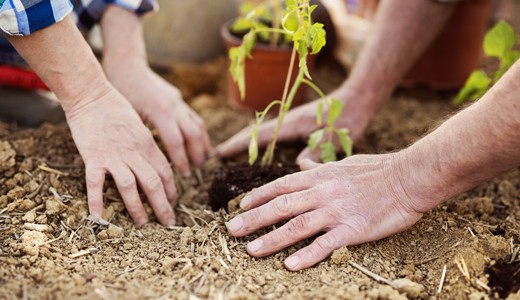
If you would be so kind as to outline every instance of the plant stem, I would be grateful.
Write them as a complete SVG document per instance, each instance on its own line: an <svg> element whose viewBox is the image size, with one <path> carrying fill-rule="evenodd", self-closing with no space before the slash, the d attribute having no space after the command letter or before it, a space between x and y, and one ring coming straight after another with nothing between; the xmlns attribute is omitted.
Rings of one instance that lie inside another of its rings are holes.
<svg viewBox="0 0 520 300"><path fill-rule="evenodd" d="M279 29L280 23L281 23L280 19L281 7L281 0L272 0L273 11L272 26L273 29ZM271 36L270 45L273 49L277 46L278 38L279 40L279 35L278 31L274 31L272 35Z"/></svg>
<svg viewBox="0 0 520 300"><path fill-rule="evenodd" d="M319 97L325 99L326 97L326 96L323 92L319 87L309 80L304 78L302 81L302 82L306 84L310 87L317 93Z"/></svg>

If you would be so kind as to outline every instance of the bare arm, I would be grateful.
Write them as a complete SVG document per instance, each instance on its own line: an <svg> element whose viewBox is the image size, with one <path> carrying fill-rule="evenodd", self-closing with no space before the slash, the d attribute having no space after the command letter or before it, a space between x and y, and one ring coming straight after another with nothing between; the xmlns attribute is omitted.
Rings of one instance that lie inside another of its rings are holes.
<svg viewBox="0 0 520 300"><path fill-rule="evenodd" d="M198 167L205 161L211 150L209 139L203 120L185 103L179 90L154 73L148 65L143 37L143 31L140 19L133 13L115 5L111 5L101 19L101 26L103 34L104 48L103 66L110 81L129 101L144 121L152 123L158 130L169 156L181 173L186 176L190 176L190 161Z"/></svg>
<svg viewBox="0 0 520 300"><path fill-rule="evenodd" d="M167 226L174 226L175 219L169 200L174 203L176 195L172 172L167 161L155 143L151 134L128 103L109 83L96 59L71 19L67 17L64 21L55 24L34 33L27 37L10 37L9 40L52 90L56 93L64 108L69 126L79 151L85 163L87 191L90 212L101 218L103 209L103 186L106 173L111 174L115 181L130 214L138 224L143 224L148 221L148 217L140 200L137 188L138 182L142 188L161 223Z"/></svg>

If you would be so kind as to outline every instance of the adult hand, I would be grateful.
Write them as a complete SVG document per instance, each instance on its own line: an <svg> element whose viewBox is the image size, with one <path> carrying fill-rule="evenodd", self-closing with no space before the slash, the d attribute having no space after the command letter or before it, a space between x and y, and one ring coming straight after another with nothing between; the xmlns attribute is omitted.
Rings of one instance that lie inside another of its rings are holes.
<svg viewBox="0 0 520 300"><path fill-rule="evenodd" d="M359 139L374 116L376 112L376 107L369 105L376 102L369 101L362 96L351 91L344 85L327 97L343 99L345 104L342 116L336 121L335 126L338 128L345 128L350 131L350 135L353 140ZM290 111L286 116L282 127L279 133L279 141L287 141L302 140L306 142L310 134L324 126L317 124L316 119L317 106L321 99L296 108ZM245 128L223 143L216 147L216 154L221 157L230 157L247 149L249 143L252 126ZM258 143L260 147L267 145L277 124L277 119L273 119L265 122L261 125L258 134ZM314 161L318 161L320 156L319 149L311 152L309 148L305 148L298 157L298 162L306 158ZM334 140L336 150L340 150L339 141ZM324 107L324 121L329 111Z"/></svg>
<svg viewBox="0 0 520 300"><path fill-rule="evenodd" d="M96 90L96 97L81 102L66 110L67 119L74 139L85 164L86 170L86 183L90 213L96 216L102 216L103 208L103 184L107 173L112 176L122 197L129 213L139 226L148 222L148 217L139 196L137 186L137 182L146 195L155 214L162 224L169 227L175 225L175 216L172 208L175 204L176 198L176 190L173 178L173 173L168 162L156 144L151 133L128 102L112 87L107 83L104 89Z"/></svg>
<svg viewBox="0 0 520 300"><path fill-rule="evenodd" d="M289 175L250 192L239 204L246 212L234 218L226 224L231 234L237 237L245 236L257 230L280 222L287 221L284 225L247 244L247 252L254 257L261 257L272 254L300 241L325 231L309 245L293 254L285 260L285 265L289 270L296 271L312 266L329 256L335 250L342 247L380 239L408 228L418 221L427 209L417 202L419 198L413 189L406 188L401 180L406 176L399 153L380 155L360 155L351 157L338 162L321 165L305 159L301 162L302 172Z"/></svg>
<svg viewBox="0 0 520 300"><path fill-rule="evenodd" d="M157 128L170 158L183 176L190 176L190 160L196 166L201 166L212 151L210 142L204 122L183 100L180 91L152 71L147 65L145 60L136 60L123 58L119 59L113 57L104 64L105 71L110 81L130 102L134 108L145 122L149 122Z"/></svg>

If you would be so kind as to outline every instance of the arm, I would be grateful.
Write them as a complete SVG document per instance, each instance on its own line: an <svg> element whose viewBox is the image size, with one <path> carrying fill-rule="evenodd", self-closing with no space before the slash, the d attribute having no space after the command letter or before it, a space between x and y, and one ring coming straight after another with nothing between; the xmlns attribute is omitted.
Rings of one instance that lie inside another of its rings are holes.
<svg viewBox="0 0 520 300"><path fill-rule="evenodd" d="M390 96L401 79L441 30L453 11L454 5L438 3L430 0L412 1L393 1L387 0L380 3L372 35L362 52L349 77L340 87L329 96L340 99L345 103L344 114L336 124L337 128L348 128L354 141L359 139L372 119ZM295 109L287 115L280 134L280 140L307 139L310 134L318 129L315 121L316 107L316 101ZM219 155L225 157L231 156L246 149L249 141L250 128L246 128L217 148ZM268 142L276 124L272 121L264 124L259 133L258 143L263 145ZM319 157L319 153L311 154L307 148L300 156L299 160L306 157ZM428 19L428 23L423 22Z"/></svg>
<svg viewBox="0 0 520 300"><path fill-rule="evenodd" d="M452 197L473 187L478 184L520 164L520 105L518 101L520 90L520 62L518 62L497 85L475 104L454 116L437 129L405 150L391 154L354 156L339 162L323 165L307 160L302 161L302 172L290 175L254 190L243 199L240 206L247 211L226 223L233 236L244 236L258 229L289 219L286 224L248 244L247 249L252 256L264 256L278 251L301 240L326 231L311 244L287 258L284 264L291 270L299 270L313 265L324 259L338 248L380 239L404 230L413 225L425 212Z"/></svg>
<svg viewBox="0 0 520 300"><path fill-rule="evenodd" d="M104 44L104 53L103 66L110 81L130 102L145 122L150 121L158 130L170 157L180 172L186 176L190 176L190 165L188 156L196 166L200 166L205 160L211 150L209 139L203 120L183 101L180 91L153 72L148 66L140 19L133 13L118 6L110 5L101 20Z"/></svg>
<svg viewBox="0 0 520 300"><path fill-rule="evenodd" d="M10 37L9 40L17 50L56 94L63 105L74 140L85 163L87 191L90 213L101 217L103 208L103 185L106 172L110 173L114 179L130 214L138 224L144 224L149 220L139 197L137 187L137 181L146 194L158 218L164 225L171 226L175 224L173 211L168 200L175 201L175 187L172 180L173 176L168 163L154 142L151 134L128 103L108 82L92 52L71 19L67 17L62 21L34 33L26 37Z"/></svg>

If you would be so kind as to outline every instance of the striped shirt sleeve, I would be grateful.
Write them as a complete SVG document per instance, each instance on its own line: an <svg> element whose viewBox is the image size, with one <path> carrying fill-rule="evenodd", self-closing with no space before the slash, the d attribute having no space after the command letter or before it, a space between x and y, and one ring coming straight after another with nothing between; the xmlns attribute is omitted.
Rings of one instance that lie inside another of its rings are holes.
<svg viewBox="0 0 520 300"><path fill-rule="evenodd" d="M14 36L26 36L36 31L47 27L64 19L72 11L73 7L69 0L3 0L0 7L0 29L6 34Z"/></svg>
<svg viewBox="0 0 520 300"><path fill-rule="evenodd" d="M140 16L146 13L156 11L158 7L156 0L72 0L74 7L74 12L79 29L84 32L88 31L98 22L109 5L113 4L118 5Z"/></svg>

